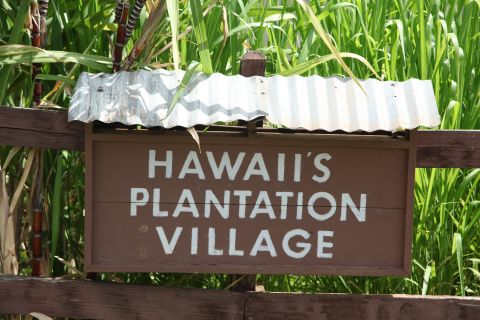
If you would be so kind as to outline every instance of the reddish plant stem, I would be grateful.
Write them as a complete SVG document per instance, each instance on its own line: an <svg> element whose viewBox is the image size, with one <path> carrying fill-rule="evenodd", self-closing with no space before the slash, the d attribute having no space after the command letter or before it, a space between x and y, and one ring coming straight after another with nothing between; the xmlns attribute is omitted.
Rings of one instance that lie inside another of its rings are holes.
<svg viewBox="0 0 480 320"><path fill-rule="evenodd" d="M34 173L36 176L34 189L33 204L33 212L32 235L32 276L40 276L42 273L42 267L41 269L42 261L42 244L43 204L43 196L42 192L43 180L43 152L39 150L37 153L37 159Z"/></svg>
<svg viewBox="0 0 480 320"><path fill-rule="evenodd" d="M49 0L38 0L38 7L36 6L32 8L32 46L40 48L44 48L46 40L46 18L48 10ZM32 75L32 81L34 81L33 96L33 107L38 107L40 104L43 91L42 85L41 81L36 78L39 73L41 68L41 64L33 64Z"/></svg>
<svg viewBox="0 0 480 320"><path fill-rule="evenodd" d="M46 16L47 16L49 0L38 0L39 8L40 20L40 24L41 44L41 48L44 48L46 43L46 36L47 32L46 23Z"/></svg>
<svg viewBox="0 0 480 320"><path fill-rule="evenodd" d="M36 184L34 192L33 214L32 233L32 276L40 276L42 273L42 248L43 244L42 240L43 208L43 197L42 193L43 177L43 152L38 150L37 164L35 173L36 175ZM49 1L47 0L38 0L38 7L34 7L32 11L32 45L39 48L44 48L46 43L46 19ZM40 72L41 64L34 64L32 70L32 80L34 81L33 96L32 104L34 108L40 105L43 92L42 83L37 77Z"/></svg>
<svg viewBox="0 0 480 320"><path fill-rule="evenodd" d="M43 211L41 210L34 209L33 214L32 238L32 276L40 276L42 272L41 268L42 260L42 217Z"/></svg>
<svg viewBox="0 0 480 320"><path fill-rule="evenodd" d="M41 38L41 20L39 12L38 7L34 7L32 11L32 34L31 32L32 40L32 46L36 47L41 48L42 43ZM39 72L40 72L41 64L33 64L32 71L32 81L34 82L32 106L36 107L40 104L42 92L42 85L40 81L36 78Z"/></svg>

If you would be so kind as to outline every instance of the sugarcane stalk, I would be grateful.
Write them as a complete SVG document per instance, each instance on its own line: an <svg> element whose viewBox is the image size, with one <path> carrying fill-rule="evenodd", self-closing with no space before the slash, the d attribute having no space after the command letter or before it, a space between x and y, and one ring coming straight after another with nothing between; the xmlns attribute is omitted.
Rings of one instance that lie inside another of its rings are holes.
<svg viewBox="0 0 480 320"><path fill-rule="evenodd" d="M123 48L126 41L125 40L126 25L128 16L129 3L124 1L121 5L121 16L119 24L117 31L116 41L115 45L113 61L113 72L116 72L120 70L120 65L122 60Z"/></svg>
<svg viewBox="0 0 480 320"><path fill-rule="evenodd" d="M139 17L142 10L145 5L146 0L136 0L133 8L128 18L128 21L126 26L125 37L125 43L127 43L131 36L134 28L137 22Z"/></svg>
<svg viewBox="0 0 480 320"><path fill-rule="evenodd" d="M122 15L123 4L123 0L117 0L116 3L115 14L114 23L120 23Z"/></svg>
<svg viewBox="0 0 480 320"><path fill-rule="evenodd" d="M41 38L41 21L39 9L39 5L33 4L31 7L32 31L31 29L32 46L36 47L41 48L42 43ZM42 85L40 81L36 78L39 72L40 72L41 64L33 64L32 69L32 81L34 82L32 106L36 107L40 104L41 100L42 90Z"/></svg>
<svg viewBox="0 0 480 320"><path fill-rule="evenodd" d="M40 36L41 42L40 44L41 48L44 48L46 44L47 27L46 26L46 18L48 10L49 0L38 0L38 4L40 17Z"/></svg>
<svg viewBox="0 0 480 320"><path fill-rule="evenodd" d="M43 181L43 153L41 150L37 150L36 164L34 173L35 175L35 181L33 201L33 212L32 235L32 276L41 276L42 272L42 248L43 244L42 237L43 211L43 195L42 191Z"/></svg>
<svg viewBox="0 0 480 320"><path fill-rule="evenodd" d="M127 57L123 66L124 70L129 70L132 66L143 50L153 35L156 28L162 19L166 9L166 4L164 0L159 0L156 4L156 6L149 15L148 19L143 26L143 30L141 35L139 39L135 43L132 49Z"/></svg>
<svg viewBox="0 0 480 320"><path fill-rule="evenodd" d="M43 211L43 196L42 192L43 180L43 151L37 149L37 157L35 175L35 182L36 182L33 200L33 212L32 235L32 276L40 276L42 273L42 250L43 244L42 237ZM46 18L48 11L49 0L38 0L38 5L32 6L32 46L40 48L44 48L46 43L47 30L46 25ZM39 107L43 93L42 82L36 77L40 72L41 64L34 64L32 70L32 79L34 82L32 105L34 107Z"/></svg>

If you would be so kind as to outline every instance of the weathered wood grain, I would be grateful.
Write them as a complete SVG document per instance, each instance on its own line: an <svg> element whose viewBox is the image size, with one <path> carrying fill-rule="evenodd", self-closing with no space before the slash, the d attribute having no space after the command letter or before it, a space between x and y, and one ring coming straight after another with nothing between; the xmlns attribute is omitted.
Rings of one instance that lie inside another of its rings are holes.
<svg viewBox="0 0 480 320"><path fill-rule="evenodd" d="M264 56L259 52L254 51L250 51L241 59L240 70L240 74L245 77L258 76L264 76L265 72L266 61Z"/></svg>
<svg viewBox="0 0 480 320"><path fill-rule="evenodd" d="M412 319L421 320L454 319L458 320L467 319L479 319L480 305L480 298L463 298L448 296L419 296L397 295L359 295L337 294L291 294L251 293L247 298L245 310L245 320L278 320L282 319L325 320L330 319L353 320L362 319L375 320Z"/></svg>
<svg viewBox="0 0 480 320"><path fill-rule="evenodd" d="M403 319L432 320L455 319L479 319L480 309L480 297L474 297L388 295L318 294L264 293L235 293L224 291L193 289L176 289L159 287L96 282L81 280L58 280L24 277L0 276L0 314L10 314L39 312L52 316L97 319L227 319L265 320L296 319L308 320L339 319L346 320L353 319L384 320Z"/></svg>
<svg viewBox="0 0 480 320"><path fill-rule="evenodd" d="M68 116L66 111L62 110L22 108L12 107L0 107L0 126L3 128L11 128L45 132L50 132L60 134L70 134L83 135L84 131L84 127L83 123L77 122L67 123Z"/></svg>
<svg viewBox="0 0 480 320"><path fill-rule="evenodd" d="M443 148L417 147L417 168L480 168L480 148L457 148L447 147Z"/></svg>
<svg viewBox="0 0 480 320"><path fill-rule="evenodd" d="M0 145L7 145L27 147L33 147L66 150L74 150L78 151L84 149L84 124L79 122L68 123L67 118L67 112L62 110L53 110L22 108L6 107L0 107Z"/></svg>
<svg viewBox="0 0 480 320"><path fill-rule="evenodd" d="M438 130L434 131L419 131L417 145L417 167L424 168L475 168L480 167L480 131L476 130L458 130L454 131L444 130Z"/></svg>
<svg viewBox="0 0 480 320"><path fill-rule="evenodd" d="M423 130L419 131L420 135L418 138L417 145L420 148L480 148L480 130Z"/></svg>
<svg viewBox="0 0 480 320"><path fill-rule="evenodd" d="M0 145L9 145L79 151L84 151L84 124L79 122L67 123L67 112L60 110L43 110L23 108L0 107ZM480 167L480 130L461 130L451 131L433 130L429 131L418 131L417 154L417 167L422 168L473 168ZM265 128L258 131L265 131Z"/></svg>
<svg viewBox="0 0 480 320"><path fill-rule="evenodd" d="M151 286L145 286L95 282L83 280L58 280L24 277L10 277L0 276L0 314L23 314L33 312L38 312L51 316L96 319L194 319L243 320L244 296L234 293L222 291L191 289L175 289Z"/></svg>

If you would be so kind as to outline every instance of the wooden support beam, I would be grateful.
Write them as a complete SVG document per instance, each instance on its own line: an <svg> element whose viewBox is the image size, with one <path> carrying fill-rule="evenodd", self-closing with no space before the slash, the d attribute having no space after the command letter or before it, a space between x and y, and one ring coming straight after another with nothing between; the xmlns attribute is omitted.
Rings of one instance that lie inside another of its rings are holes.
<svg viewBox="0 0 480 320"><path fill-rule="evenodd" d="M79 122L67 123L67 112L62 110L49 110L22 108L0 107L0 145L6 145L80 151L84 151L84 124ZM422 168L480 168L480 130L432 130L430 131L418 131L417 154L417 167ZM271 129L262 129L261 132L268 131L275 131Z"/></svg>
<svg viewBox="0 0 480 320"><path fill-rule="evenodd" d="M443 319L477 319L480 311L480 298L463 298L448 296L371 295L335 294L297 294L277 293L275 294L252 294L248 296L245 306L245 319L255 320L300 319L305 320L334 319L351 320L362 319L377 320L414 319L436 320Z"/></svg>
<svg viewBox="0 0 480 320"><path fill-rule="evenodd" d="M243 320L244 304L244 297L239 294L223 291L192 289L175 289L152 286L129 285L116 283L106 283L83 280L57 280L27 277L10 277L0 276L0 314L24 314L32 312L38 312L51 316L88 319L193 319Z"/></svg>
<svg viewBox="0 0 480 320"><path fill-rule="evenodd" d="M264 293L235 293L226 291L193 289L175 289L156 286L146 286L96 282L81 280L57 280L26 277L0 276L0 314L24 314L32 312L38 312L51 316L96 319L191 319L254 320L301 319L305 320L332 319L358 319L381 320L406 319L477 319L480 311L480 297L474 297L388 295L318 294Z"/></svg>
<svg viewBox="0 0 480 320"><path fill-rule="evenodd" d="M79 122L68 123L67 112L62 110L56 110L4 107L0 107L0 145L8 145L26 147L32 147L52 149L80 151L84 149L84 124Z"/></svg>
<svg viewBox="0 0 480 320"><path fill-rule="evenodd" d="M433 130L431 131L419 131L417 143L417 167L422 168L476 168L480 167L480 131L476 130Z"/></svg>

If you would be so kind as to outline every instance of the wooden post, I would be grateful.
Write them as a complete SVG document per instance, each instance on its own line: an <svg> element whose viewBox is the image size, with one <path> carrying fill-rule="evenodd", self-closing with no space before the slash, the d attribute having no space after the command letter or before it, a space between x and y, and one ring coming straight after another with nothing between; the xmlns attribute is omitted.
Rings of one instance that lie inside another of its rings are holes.
<svg viewBox="0 0 480 320"><path fill-rule="evenodd" d="M240 75L247 77L256 76L265 76L265 67L266 63L265 58L260 52L250 51L241 59L240 68ZM238 292L255 291L256 287L256 275L254 274L246 275L236 274L229 275L230 290ZM247 132L249 135L254 134L256 127L260 127L263 126L263 116L246 123L247 128Z"/></svg>
<svg viewBox="0 0 480 320"><path fill-rule="evenodd" d="M264 56L260 52L256 51L250 51L241 59L240 68L240 75L247 77L256 76L265 76L265 69L266 61Z"/></svg>

